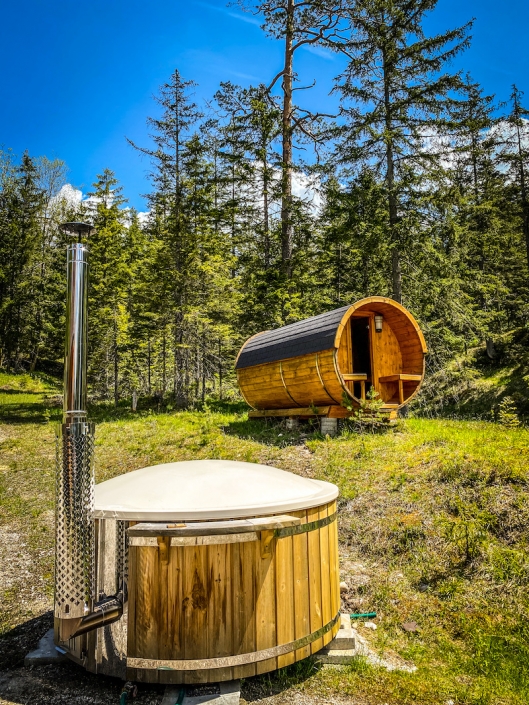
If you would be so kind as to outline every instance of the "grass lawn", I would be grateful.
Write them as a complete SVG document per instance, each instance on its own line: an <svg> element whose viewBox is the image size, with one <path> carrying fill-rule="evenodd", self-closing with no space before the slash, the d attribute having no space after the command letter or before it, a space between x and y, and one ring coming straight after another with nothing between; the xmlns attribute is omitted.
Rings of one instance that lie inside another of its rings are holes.
<svg viewBox="0 0 529 705"><path fill-rule="evenodd" d="M187 459L220 458L266 463L303 475L333 481L340 487L339 519L342 579L349 585L343 597L343 612L377 611L376 632L359 625L359 630L382 655L418 666L414 673L373 667L360 659L348 668L318 668L310 661L269 676L251 679L242 685L246 701L317 703L332 702L378 705L444 705L516 705L529 702L529 431L483 422L407 419L385 433L360 435L346 431L337 439L325 439L308 427L297 433L249 419L242 405L213 405L201 411L171 412L116 410L100 405L91 411L97 423L96 473L98 482L149 464ZM54 424L60 419L60 401L50 379L0 375L0 669L0 703L64 702L9 695L7 684L23 677L19 659L47 627L52 604L54 469ZM98 698L81 702L117 702L118 685L108 679L90 678L92 690L97 680ZM87 677L77 671L69 671L70 702ZM158 691L144 691L138 702L162 702ZM417 632L405 632L402 623L417 622Z"/></svg>

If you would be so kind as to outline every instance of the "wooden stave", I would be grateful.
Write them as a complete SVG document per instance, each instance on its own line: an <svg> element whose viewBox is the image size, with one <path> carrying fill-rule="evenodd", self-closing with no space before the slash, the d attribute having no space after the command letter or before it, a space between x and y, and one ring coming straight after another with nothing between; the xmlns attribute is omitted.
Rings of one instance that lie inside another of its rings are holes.
<svg viewBox="0 0 529 705"><path fill-rule="evenodd" d="M339 582L337 533L335 520L322 529L277 539L277 546L270 559L262 559L260 555L259 542L240 544L240 550L245 551L245 562L253 555L253 564L258 570L259 576L252 567L253 581L244 576L244 565L236 561L238 546L230 543L231 561L230 576L235 565L239 583L244 585L244 593L236 592L232 583L231 603L233 627L232 634L241 634L240 615L237 611L238 600L243 599L249 606L248 591L250 585L254 602L253 628L240 641L239 650L247 651L249 645L253 643L253 652L280 646L280 642L294 642L314 631L312 626L321 622L308 620L306 633L303 632L303 620L299 619L309 598L303 590L297 594L294 579L296 574L295 559L301 543L309 541L308 536L314 535L312 541L326 541L329 560L326 575L322 576L322 564L311 564L307 557L310 575L317 571L320 587L323 580L329 595L334 595L332 605L329 597L328 613L339 603ZM213 682L251 676L267 672L302 659L326 645L336 634L339 628L339 620L316 642L266 660L217 669L208 669L199 674L190 671L158 670L127 668L127 678L152 683L170 683ZM301 518L302 523L324 516L336 514L336 505L336 501L308 510L302 510L289 513ZM130 620L128 657L137 657L136 638L132 633ZM132 603L131 614L137 614L135 589L131 586L130 602ZM269 590L262 601L257 590L263 590L267 579ZM286 600L280 596L285 590L292 593ZM288 578L285 585L281 588L281 578L285 583L285 563ZM157 659L161 657L160 651L152 650ZM171 547L171 551L182 551L182 547ZM209 659L215 657L211 651L206 650ZM259 630L257 621L262 620L263 628ZM131 555L131 563L136 565L137 561ZM324 531L324 539L319 537L320 531ZM283 622L287 620L289 624L280 624L279 616ZM143 549L157 552L157 548ZM170 556L169 564L175 557Z"/></svg>

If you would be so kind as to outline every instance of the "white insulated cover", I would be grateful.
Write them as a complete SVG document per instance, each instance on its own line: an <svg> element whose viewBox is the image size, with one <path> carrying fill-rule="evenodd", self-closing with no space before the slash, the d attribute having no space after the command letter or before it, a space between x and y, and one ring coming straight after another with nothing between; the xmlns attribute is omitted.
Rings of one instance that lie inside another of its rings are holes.
<svg viewBox="0 0 529 705"><path fill-rule="evenodd" d="M317 506L333 501L338 495L338 489L334 484L306 478L266 465L225 460L194 460L156 465L124 474L97 485L95 491L95 517L140 521L197 520L231 519L276 514Z"/></svg>

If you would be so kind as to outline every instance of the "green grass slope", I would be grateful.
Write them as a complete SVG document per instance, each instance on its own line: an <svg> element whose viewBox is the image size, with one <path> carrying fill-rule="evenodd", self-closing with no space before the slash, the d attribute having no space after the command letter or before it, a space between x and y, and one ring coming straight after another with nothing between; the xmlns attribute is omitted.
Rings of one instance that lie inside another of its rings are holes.
<svg viewBox="0 0 529 705"><path fill-rule="evenodd" d="M497 419L500 402L507 396L513 399L519 417L526 424L529 420L529 328L522 328L496 337L494 341L494 359L489 357L484 346L472 349L466 355L460 356L445 366L436 368L431 362L420 396L412 407L420 414L443 415L453 414L469 418Z"/></svg>
<svg viewBox="0 0 529 705"><path fill-rule="evenodd" d="M308 427L294 434L283 427L250 420L240 407L220 406L194 412L157 413L147 410L136 413L97 406L97 481L150 464L193 458L225 458L270 464L299 474L335 482L340 488L339 514L341 574L349 589L343 596L343 609L353 612L377 611L377 631L358 626L376 651L395 664L416 664L416 672L380 669L359 658L351 667L318 669L311 662L245 682L243 692L249 700L287 689L275 702L298 701L306 703L341 702L370 705L445 705L520 705L529 701L529 432L522 428L506 429L492 422L408 419L383 433L360 435L348 432L335 439L323 438ZM36 619L52 606L54 469L54 423L60 416L55 389L45 380L5 379L0 380L0 635L0 660L9 671L38 634L27 626L46 627ZM417 632L405 632L401 624L415 620Z"/></svg>

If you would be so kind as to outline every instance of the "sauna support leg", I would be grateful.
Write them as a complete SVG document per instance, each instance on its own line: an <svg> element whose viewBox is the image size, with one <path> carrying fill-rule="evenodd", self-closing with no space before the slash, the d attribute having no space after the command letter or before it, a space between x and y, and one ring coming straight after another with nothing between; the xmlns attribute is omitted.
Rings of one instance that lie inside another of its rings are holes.
<svg viewBox="0 0 529 705"><path fill-rule="evenodd" d="M338 431L338 419L334 418L330 418L322 417L320 420L320 429L322 434L325 435L333 436L337 435Z"/></svg>

